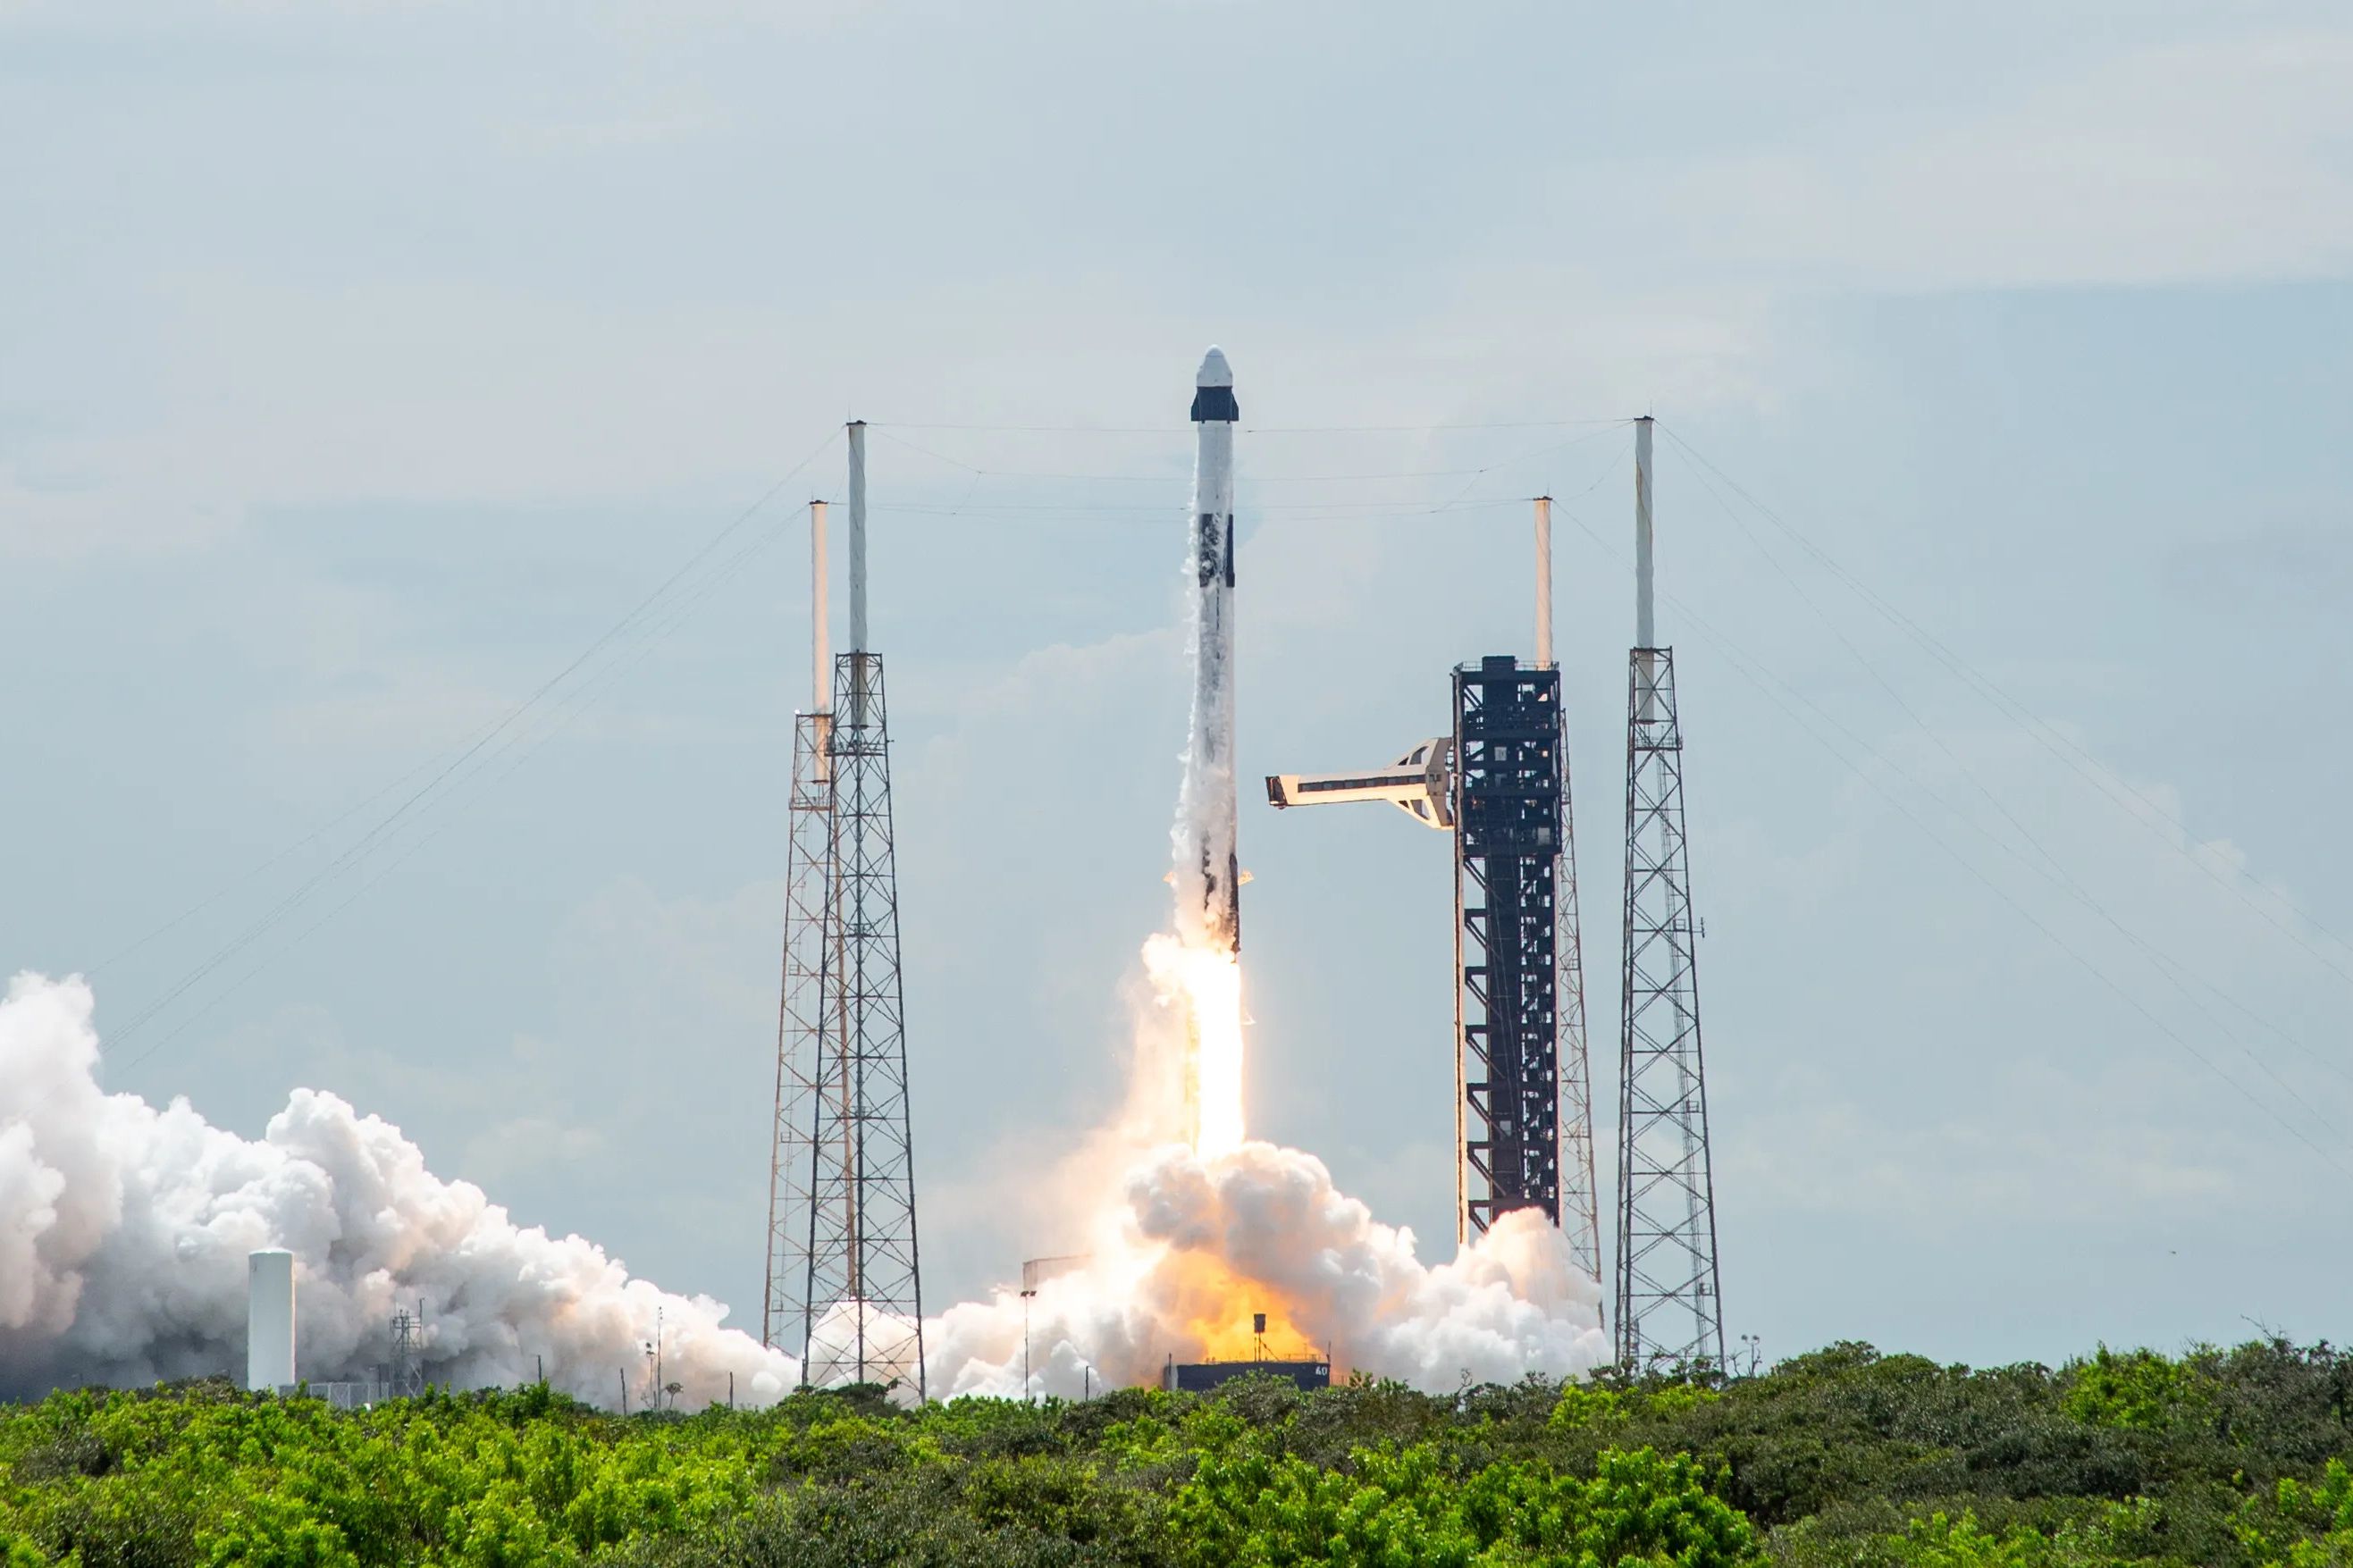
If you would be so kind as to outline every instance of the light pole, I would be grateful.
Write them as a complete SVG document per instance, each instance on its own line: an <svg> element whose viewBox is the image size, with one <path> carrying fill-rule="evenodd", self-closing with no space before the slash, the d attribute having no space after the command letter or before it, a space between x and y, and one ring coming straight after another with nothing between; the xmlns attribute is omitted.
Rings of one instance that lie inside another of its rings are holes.
<svg viewBox="0 0 2353 1568"><path fill-rule="evenodd" d="M1030 1382L1030 1302L1038 1292L1033 1289L1024 1289L1018 1293L1023 1302L1024 1322L1023 1350L1024 1390L1025 1404L1031 1403Z"/></svg>

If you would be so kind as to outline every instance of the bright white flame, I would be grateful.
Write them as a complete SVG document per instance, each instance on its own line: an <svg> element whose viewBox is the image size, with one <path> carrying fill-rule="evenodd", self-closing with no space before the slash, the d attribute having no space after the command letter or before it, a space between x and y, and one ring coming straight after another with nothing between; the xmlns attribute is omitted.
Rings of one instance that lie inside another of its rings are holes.
<svg viewBox="0 0 2353 1568"><path fill-rule="evenodd" d="M1176 938L1164 934L1152 937L1144 950L1147 971L1164 1005L1182 1009L1187 1031L1187 1106L1194 1150L1203 1160L1213 1160L1238 1150L1246 1136L1243 1100L1244 1045L1239 960L1231 952L1183 945Z"/></svg>

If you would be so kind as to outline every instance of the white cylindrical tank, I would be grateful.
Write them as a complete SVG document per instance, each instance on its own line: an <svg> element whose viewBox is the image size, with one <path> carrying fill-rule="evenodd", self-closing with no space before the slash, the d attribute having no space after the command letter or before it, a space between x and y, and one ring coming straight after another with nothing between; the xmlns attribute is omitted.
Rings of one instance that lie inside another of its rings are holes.
<svg viewBox="0 0 2353 1568"><path fill-rule="evenodd" d="M248 1258L248 1329L247 1388L269 1392L295 1383L295 1289L292 1254L287 1250L274 1248L253 1251Z"/></svg>

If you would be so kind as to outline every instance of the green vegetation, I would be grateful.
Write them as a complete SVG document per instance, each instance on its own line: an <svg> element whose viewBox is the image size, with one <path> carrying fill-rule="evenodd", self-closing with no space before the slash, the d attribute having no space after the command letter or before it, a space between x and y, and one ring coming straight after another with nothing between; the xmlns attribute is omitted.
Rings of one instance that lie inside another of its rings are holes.
<svg viewBox="0 0 2353 1568"><path fill-rule="evenodd" d="M1440 1397L1371 1382L1308 1396L1261 1380L1199 1398L1128 1390L1080 1405L966 1401L906 1413L869 1389L796 1396L773 1410L613 1417L541 1389L398 1402L351 1414L200 1382L140 1393L78 1392L0 1410L0 1568L64 1562L92 1568L602 1563L647 1568L915 1564L1506 1568L1621 1563L1814 1568L2353 1567L2353 1356L2275 1341L2176 1357L2106 1352L2063 1368L1965 1369L1842 1344L1750 1378L1474 1387Z"/></svg>

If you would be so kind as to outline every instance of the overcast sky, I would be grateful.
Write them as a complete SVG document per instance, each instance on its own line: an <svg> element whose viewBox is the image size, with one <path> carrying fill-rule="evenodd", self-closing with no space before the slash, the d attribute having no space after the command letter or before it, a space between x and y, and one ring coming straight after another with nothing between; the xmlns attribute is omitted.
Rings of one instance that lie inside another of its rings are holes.
<svg viewBox="0 0 2353 1568"><path fill-rule="evenodd" d="M2353 32L2338 5L2051 3L1953 7L1252 5L0 5L0 968L94 972L111 1082L255 1135L297 1084L334 1089L417 1137L434 1168L757 1324L791 715L807 684L805 500L841 490L841 419L873 420L874 630L890 674L926 1298L941 1305L1073 1244L1023 1193L1117 1099L1137 945L1159 923L1187 689L1178 627L1191 368L1210 341L1230 354L1239 397L1243 773L1377 762L1445 726L1449 665L1529 643L1526 497L1560 496L1559 641L1571 711L1599 1110L1612 1116L1631 438L1616 418L1659 416L1660 632L1679 656L1727 1328L1779 1355L1842 1337L1982 1362L2253 1332L2353 1339L2353 944L2348 656L2353 654ZM1277 816L1244 792L1253 1129L1324 1156L1343 1187L1451 1250L1451 894L1445 841L1383 808ZM594 647L590 660L361 857L339 858L468 744ZM765 495L653 616L596 640ZM200 971L298 890L285 920Z"/></svg>

